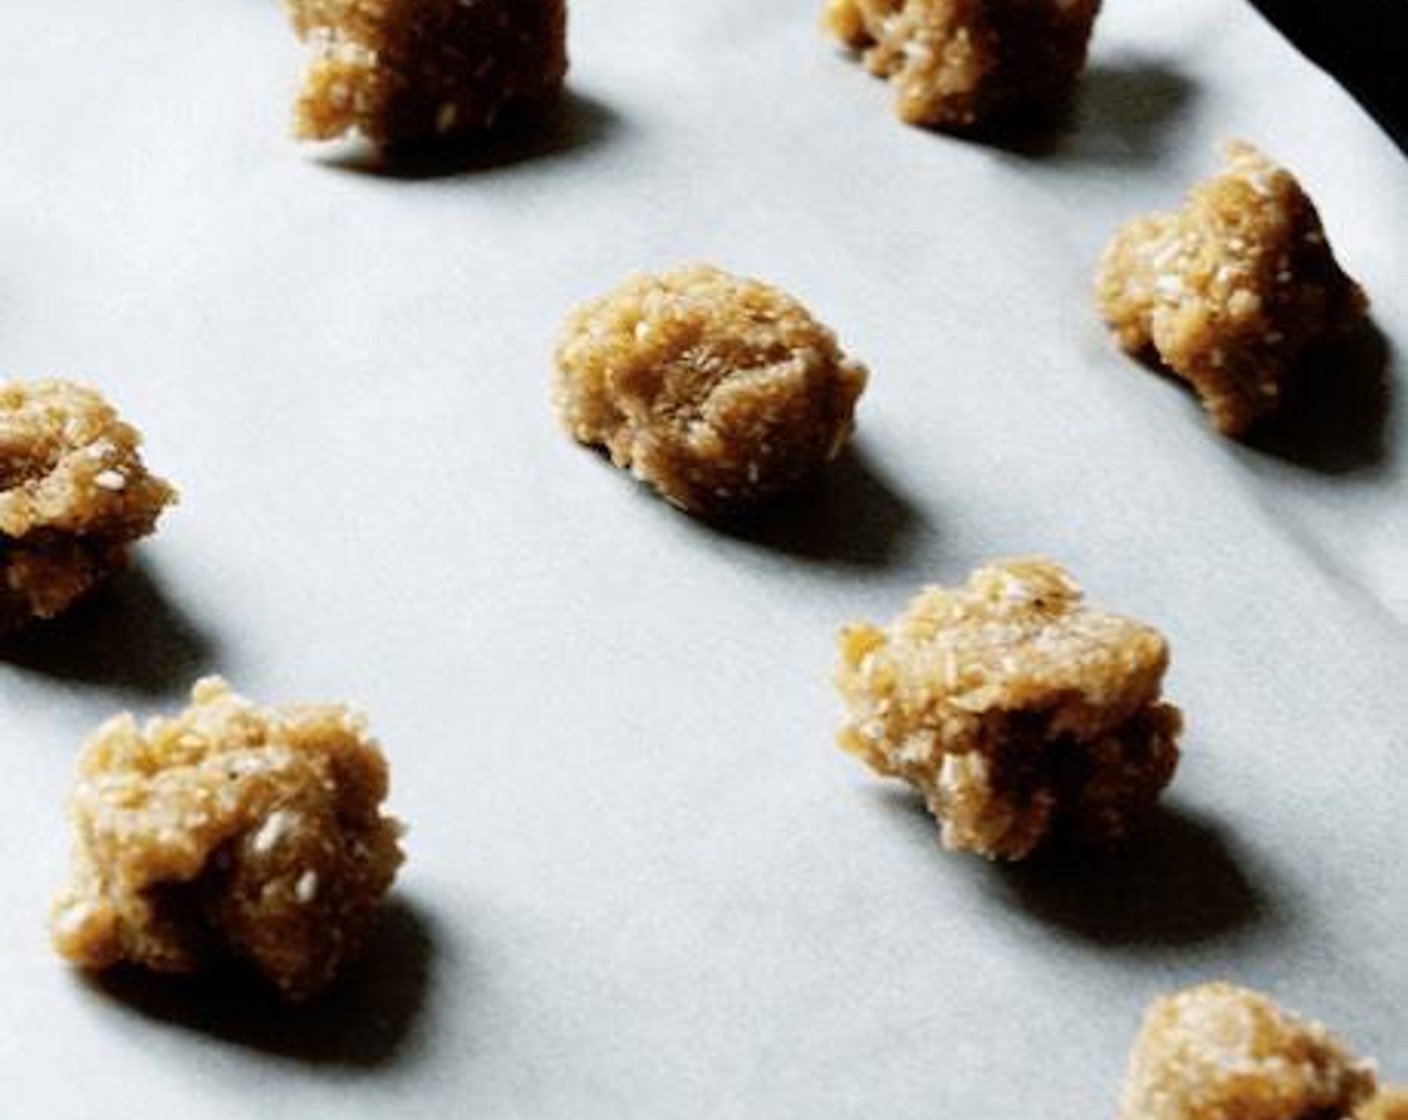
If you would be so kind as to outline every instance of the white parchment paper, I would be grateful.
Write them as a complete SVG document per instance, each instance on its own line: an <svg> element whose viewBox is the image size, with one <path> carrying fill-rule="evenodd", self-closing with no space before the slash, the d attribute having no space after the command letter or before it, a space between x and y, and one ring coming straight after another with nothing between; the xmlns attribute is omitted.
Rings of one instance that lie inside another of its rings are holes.
<svg viewBox="0 0 1408 1120"><path fill-rule="evenodd" d="M1156 991L1217 976L1254 984L1329 1022L1408 1080L1404 1007L1408 566L1402 349L1408 345L1408 180L1400 155L1348 98L1239 3L1110 1L1075 117L1047 142L1007 151L900 127L887 90L820 36L814 0L582 0L574 6L572 106L556 134L474 160L391 175L289 142L285 122L302 57L272 0L6 0L0 7L0 372L80 377L101 386L147 434L149 462L181 485L184 497L116 592L0 664L0 752L8 788L0 830L0 1116L201 1118L426 1116L554 1119L1109 1116L1138 1014ZM410 823L409 861L366 965L327 1006L292 1015L188 985L83 982L49 953L42 918L68 855L62 805L78 743L107 714L171 710L206 670L265 702L347 698L367 708L394 764L394 809ZM1187 712L1186 760L1165 813L1123 859L1003 870L941 852L928 819L834 748L833 632L851 617L890 617L924 581L955 581L984 558L1033 550L1059 557L1102 603L1159 624L1176 652L1168 692ZM855 450L821 489L743 534L690 522L558 434L546 403L551 339L567 307L633 271L695 259L767 278L798 294L873 368ZM1093 261L1119 221L1176 201L1238 135L1292 166L1318 201L1340 259L1373 296L1379 332L1310 411L1248 447L1216 438L1188 394L1116 353L1091 307Z"/></svg>

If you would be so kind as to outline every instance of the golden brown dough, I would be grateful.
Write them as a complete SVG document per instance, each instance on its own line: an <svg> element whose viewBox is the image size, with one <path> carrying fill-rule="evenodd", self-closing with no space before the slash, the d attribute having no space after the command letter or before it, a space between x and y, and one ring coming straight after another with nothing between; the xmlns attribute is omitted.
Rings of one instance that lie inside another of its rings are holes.
<svg viewBox="0 0 1408 1120"><path fill-rule="evenodd" d="M0 635L31 620L55 617L126 564L129 545L151 532L164 507L176 499L172 486L147 472L139 452L142 437L95 391L66 381L44 380L10 383L0 386Z"/></svg>
<svg viewBox="0 0 1408 1120"><path fill-rule="evenodd" d="M1119 1120L1345 1120L1374 1093L1375 1082L1372 1064L1356 1059L1322 1025L1285 1010L1257 992L1224 983L1212 983L1159 998L1148 1011L1131 1056Z"/></svg>
<svg viewBox="0 0 1408 1120"><path fill-rule="evenodd" d="M130 715L119 715L99 728L83 749L69 811L76 831L72 885L55 901L50 928L58 953L87 969L101 970L125 961L160 972L187 973L232 960L245 962L268 979L288 1000L305 999L323 989L358 950L376 905L389 888L401 859L399 824L379 810L388 788L387 766L362 717L339 705L301 706L275 710L259 708L235 694L217 677L196 684L190 708L174 718L154 718L142 729Z"/></svg>
<svg viewBox="0 0 1408 1120"><path fill-rule="evenodd" d="M850 713L839 742L880 774L905 779L918 789L941 824L944 846L997 859L1021 859L1058 833L1096 844L1118 840L1152 804L1177 769L1179 710L1160 701L1161 682L1169 660L1165 640L1149 626L1085 606L1080 589L1064 570L1046 559L997 561L975 572L962 588L928 587L889 627L855 624L841 632L838 685Z"/></svg>
<svg viewBox="0 0 1408 1120"><path fill-rule="evenodd" d="M541 106L558 98L567 69L565 0L286 0L297 34L316 48L295 109L295 134L302 139L327 140L355 130L380 147L417 142L488 129L510 108Z"/></svg>
<svg viewBox="0 0 1408 1120"><path fill-rule="evenodd" d="M554 403L563 426L577 441L606 448L617 466L630 469L674 505L701 515L723 515L793 488L839 453L852 429L855 404L867 381L865 367L843 355L833 334L787 294L758 281L738 278L709 266L694 265L653 276L638 276L571 313L557 346Z"/></svg>
<svg viewBox="0 0 1408 1120"><path fill-rule="evenodd" d="M1149 354L1196 389L1218 430L1234 437L1277 406L1288 381L1309 348L1361 320L1367 303L1360 289L1338 266L1315 207L1293 176L1246 143L1228 145L1229 170L1194 189L1183 211L1134 220L1119 232L1104 255L1097 282L1099 306L1123 348L1133 354Z"/></svg>
<svg viewBox="0 0 1408 1120"><path fill-rule="evenodd" d="M1100 0L859 0L828 0L823 26L853 50L859 51L870 72L889 79L897 91L897 115L907 123L959 132L987 129L1024 116L1041 116L1066 100L1082 71Z"/></svg>

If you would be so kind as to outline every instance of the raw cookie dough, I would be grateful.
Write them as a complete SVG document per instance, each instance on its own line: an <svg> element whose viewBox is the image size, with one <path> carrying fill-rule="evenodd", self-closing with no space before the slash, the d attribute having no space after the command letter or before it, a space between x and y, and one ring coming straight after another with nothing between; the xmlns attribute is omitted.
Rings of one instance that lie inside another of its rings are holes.
<svg viewBox="0 0 1408 1120"><path fill-rule="evenodd" d="M150 533L164 507L176 499L171 485L147 472L139 452L142 437L95 391L66 381L42 380L0 384L0 634L14 630L29 620L55 617L126 564L129 544Z"/></svg>
<svg viewBox="0 0 1408 1120"><path fill-rule="evenodd" d="M1408 1120L1408 1086L1390 1086L1382 1088L1376 1097L1356 1113L1357 1120Z"/></svg>
<svg viewBox="0 0 1408 1120"><path fill-rule="evenodd" d="M295 108L295 136L326 141L354 130L381 147L422 141L489 128L510 108L548 104L559 96L567 69L565 0L286 0L296 32L316 49Z"/></svg>
<svg viewBox="0 0 1408 1120"><path fill-rule="evenodd" d="M1062 568L1046 559L998 561L975 572L961 589L928 588L888 627L854 624L841 632L838 685L850 713L839 743L881 774L905 779L916 787L941 825L944 846L997 859L1021 859L1058 833L1096 844L1118 840L1150 807L1176 771L1181 713L1159 697L1169 657L1164 638L1146 625L1087 607L1078 586Z"/></svg>
<svg viewBox="0 0 1408 1120"><path fill-rule="evenodd" d="M54 905L50 930L58 953L89 970L102 970L125 961L160 972L187 973L232 960L248 963L289 1000L305 999L326 987L359 947L376 905L389 888L402 858L399 823L379 811L388 789L388 768L362 717L335 705L263 709L236 695L217 677L194 686L191 707L175 718L155 718L141 729L131 715L119 715L99 728L83 749L70 808L76 837L72 884Z"/></svg>
<svg viewBox="0 0 1408 1120"><path fill-rule="evenodd" d="M638 276L571 313L557 346L554 403L562 424L577 441L606 448L617 467L629 468L675 506L706 516L725 514L791 489L839 453L851 431L855 406L868 378L864 367L841 352L834 335L790 296L761 282L735 277L710 266L694 265L652 276Z"/></svg>
<svg viewBox="0 0 1408 1120"><path fill-rule="evenodd" d="M861 52L864 65L875 75L888 78L897 90L897 113L906 123L958 132L979 130L1018 118L1045 114L1066 100L1081 73L1100 0L887 0L830 0L824 14L824 26L851 49Z"/></svg>
<svg viewBox="0 0 1408 1120"><path fill-rule="evenodd" d="M1338 266L1315 207L1295 178L1246 143L1234 142L1227 146L1229 169L1194 189L1183 211L1140 218L1123 227L1106 251L1096 280L1100 309L1126 352L1154 357L1197 390L1216 428L1235 437L1278 404L1288 380L1310 347L1359 322L1368 304L1360 289Z"/></svg>
<svg viewBox="0 0 1408 1120"><path fill-rule="evenodd" d="M1189 989L1158 999L1148 1011L1131 1056L1119 1120L1344 1120L1375 1093L1373 1064L1355 1059L1322 1025L1282 1009L1262 994L1222 982Z"/></svg>

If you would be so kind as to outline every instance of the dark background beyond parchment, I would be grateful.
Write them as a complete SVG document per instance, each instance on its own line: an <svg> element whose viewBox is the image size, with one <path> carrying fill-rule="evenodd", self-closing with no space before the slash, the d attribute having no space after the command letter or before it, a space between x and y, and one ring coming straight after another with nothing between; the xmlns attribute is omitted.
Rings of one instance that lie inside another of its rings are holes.
<svg viewBox="0 0 1408 1120"><path fill-rule="evenodd" d="M1401 150L1408 154L1408 0L1249 0L1256 9L1286 35L1307 57L1334 76L1386 130Z"/></svg>

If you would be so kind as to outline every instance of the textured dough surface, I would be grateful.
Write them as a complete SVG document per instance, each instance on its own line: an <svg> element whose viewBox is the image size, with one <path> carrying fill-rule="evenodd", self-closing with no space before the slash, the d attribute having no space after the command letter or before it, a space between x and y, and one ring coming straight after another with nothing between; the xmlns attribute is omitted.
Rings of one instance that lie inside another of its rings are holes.
<svg viewBox="0 0 1408 1120"><path fill-rule="evenodd" d="M1148 1011L1131 1055L1120 1120L1341 1120L1348 1117L1375 1092L1375 1079L1371 1064L1354 1058L1324 1026L1283 1009L1261 993L1223 983L1213 983L1189 989L1158 999Z"/></svg>
<svg viewBox="0 0 1408 1120"><path fill-rule="evenodd" d="M852 429L855 406L868 378L864 367L841 352L834 335L791 296L761 282L735 277L710 266L691 265L661 274L634 277L603 297L576 309L566 322L556 353L555 408L564 427L577 441L606 448L616 466L627 468L675 505L698 514L717 515L748 506L792 488L838 455Z"/></svg>
<svg viewBox="0 0 1408 1120"><path fill-rule="evenodd" d="M1101 310L1125 351L1152 356L1195 388L1217 429L1235 437L1279 404L1288 381L1310 348L1361 320L1367 303L1360 289L1338 266L1316 209L1293 175L1244 142L1228 145L1228 170L1195 188L1183 210L1135 220L1122 228L1104 254L1096 286Z"/></svg>
<svg viewBox="0 0 1408 1120"><path fill-rule="evenodd" d="M413 143L490 128L510 107L549 103L559 95L567 69L565 0L286 0L295 30L316 49L295 108L295 134L302 139L327 140L355 130L379 146Z"/></svg>
<svg viewBox="0 0 1408 1120"><path fill-rule="evenodd" d="M860 56L870 72L890 80L897 93L896 112L906 123L955 131L981 130L1027 115L1043 115L1067 100L1083 68L1100 0L907 0L830 0L823 16L824 27Z"/></svg>
<svg viewBox="0 0 1408 1120"><path fill-rule="evenodd" d="M1408 1086L1388 1086L1381 1089L1379 1093L1355 1115L1359 1120L1408 1120Z"/></svg>
<svg viewBox="0 0 1408 1120"><path fill-rule="evenodd" d="M944 846L1000 859L1021 859L1060 832L1094 844L1118 840L1152 804L1177 769L1179 710L1159 700L1169 654L1163 637L1147 625L1090 608L1070 575L1047 559L997 561L976 571L960 589L927 588L886 628L857 623L841 632L838 685L849 712L839 743L882 775L901 778L916 786L941 824Z"/></svg>
<svg viewBox="0 0 1408 1120"><path fill-rule="evenodd" d="M43 380L0 384L0 635L31 620L52 618L66 609L127 563L128 546L151 532L164 507L175 500L175 489L146 470L139 451L142 437L96 391L65 381Z"/></svg>
<svg viewBox="0 0 1408 1120"><path fill-rule="evenodd" d="M100 970L125 962L162 972L187 973L235 959L254 967L288 999L304 999L324 988L359 947L375 906L389 888L401 859L398 824L379 810L388 790L387 764L360 716L334 705L263 709L236 695L217 677L196 684L190 707L175 718L155 718L142 727L129 715L118 715L96 731L81 754L70 810L76 836L72 885L55 902L50 928L58 953L87 969Z"/></svg>

